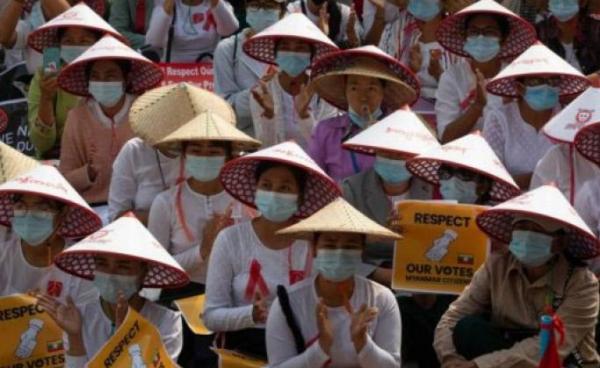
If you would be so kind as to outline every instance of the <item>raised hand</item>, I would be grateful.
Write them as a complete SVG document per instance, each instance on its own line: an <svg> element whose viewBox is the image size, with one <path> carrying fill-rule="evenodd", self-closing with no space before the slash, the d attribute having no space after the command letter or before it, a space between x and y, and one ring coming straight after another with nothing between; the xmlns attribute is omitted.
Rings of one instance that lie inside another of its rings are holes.
<svg viewBox="0 0 600 368"><path fill-rule="evenodd" d="M252 313L253 321L256 323L265 323L267 319L268 315L268 309L265 297L258 293L257 293L254 300Z"/></svg>
<svg viewBox="0 0 600 368"><path fill-rule="evenodd" d="M164 0L163 7L164 12L170 16L174 15L173 14L174 7L175 3L175 0Z"/></svg>
<svg viewBox="0 0 600 368"><path fill-rule="evenodd" d="M82 321L80 312L69 295L67 298L66 304L62 304L54 298L48 295L40 294L38 297L38 303L56 323L60 328L70 335L77 335L81 333L82 325Z"/></svg>
<svg viewBox="0 0 600 368"><path fill-rule="evenodd" d="M317 23L317 25L321 30L324 34L329 35L329 22L330 18L329 14L327 10L327 2L323 3L319 11L319 19Z"/></svg>
<svg viewBox="0 0 600 368"><path fill-rule="evenodd" d="M432 76L438 81L441 76L442 72L443 74L443 69L441 65L442 51L439 49L433 49L435 50L430 50L430 61L428 69L428 73Z"/></svg>
<svg viewBox="0 0 600 368"><path fill-rule="evenodd" d="M368 307L364 303L356 313L351 313L351 320L350 331L351 339L354 345L357 355L363 349L366 343L367 339L367 331L370 324L375 318L377 316L378 312L377 308L373 307Z"/></svg>
<svg viewBox="0 0 600 368"><path fill-rule="evenodd" d="M330 354L332 343L333 345L333 330L331 322L328 317L328 313L327 308L324 303L322 298L316 306L316 314L317 324L319 335L319 343L322 350L328 355Z"/></svg>
<svg viewBox="0 0 600 368"><path fill-rule="evenodd" d="M354 4L352 4L346 28L346 35L348 43L348 47L353 48L358 47L360 43L356 30L357 15L356 13Z"/></svg>
<svg viewBox="0 0 600 368"><path fill-rule="evenodd" d="M268 89L265 81L259 79L257 86L251 90L252 96L263 109L263 117L268 119L272 119L274 115L274 102L272 97Z"/></svg>
<svg viewBox="0 0 600 368"><path fill-rule="evenodd" d="M200 254L201 258L205 260L209 258L211 252L214 244L214 241L221 230L225 228L234 224L234 221L232 217L232 206L230 205L226 210L224 214L215 214L205 225L203 230L202 241L202 245L200 248Z"/></svg>
<svg viewBox="0 0 600 368"><path fill-rule="evenodd" d="M416 73L420 70L423 62L423 58L420 46L417 42L415 45L414 45L410 48L409 57L409 66L412 71Z"/></svg>
<svg viewBox="0 0 600 368"><path fill-rule="evenodd" d="M303 83L300 87L300 92L294 97L295 105L296 110L301 118L305 119L309 117L310 103L315 92L315 90L312 84Z"/></svg>

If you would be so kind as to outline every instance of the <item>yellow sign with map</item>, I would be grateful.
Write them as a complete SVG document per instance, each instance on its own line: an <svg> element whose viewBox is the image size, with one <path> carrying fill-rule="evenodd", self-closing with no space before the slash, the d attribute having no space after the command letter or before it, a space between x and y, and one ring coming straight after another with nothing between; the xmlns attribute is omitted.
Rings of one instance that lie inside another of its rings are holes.
<svg viewBox="0 0 600 368"><path fill-rule="evenodd" d="M91 368L174 368L178 366L172 361L161 340L159 331L149 322L133 309L129 308L126 318L111 338L95 356L91 360L86 367Z"/></svg>
<svg viewBox="0 0 600 368"><path fill-rule="evenodd" d="M38 303L36 298L22 294L16 294L0 298L0 330L2 334L0 341L0 368L61 367L65 364L64 350L62 336L62 331Z"/></svg>
<svg viewBox="0 0 600 368"><path fill-rule="evenodd" d="M447 294L460 294L469 283L474 273L485 261L489 254L490 247L488 238L476 225L475 218L488 207L482 206L430 201L407 200L399 202L397 208L399 223L403 230L403 238L397 241L395 249L392 288L398 290Z"/></svg>

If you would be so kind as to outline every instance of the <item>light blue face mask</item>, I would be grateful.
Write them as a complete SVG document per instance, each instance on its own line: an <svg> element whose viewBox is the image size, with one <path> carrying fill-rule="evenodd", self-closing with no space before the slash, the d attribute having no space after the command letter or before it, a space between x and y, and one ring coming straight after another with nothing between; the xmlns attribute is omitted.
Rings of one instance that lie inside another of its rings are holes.
<svg viewBox="0 0 600 368"><path fill-rule="evenodd" d="M408 181L412 175L406 168L406 162L403 160L395 160L378 156L377 155L374 165L374 169L376 172L382 179L385 182L394 184Z"/></svg>
<svg viewBox="0 0 600 368"><path fill-rule="evenodd" d="M278 66L287 74L292 77L296 77L306 70L310 65L310 53L304 52L278 51L275 60Z"/></svg>
<svg viewBox="0 0 600 368"><path fill-rule="evenodd" d="M554 108L558 104L559 100L559 96L560 90L558 87L554 87L544 84L543 85L533 86L527 86L525 93L523 97L526 102L533 110L537 111L541 111L548 110Z"/></svg>
<svg viewBox="0 0 600 368"><path fill-rule="evenodd" d="M381 107L378 107L376 111L372 113L370 117L365 117L357 113L353 108L349 106L348 115L352 123L363 129L370 123L375 122L379 120L383 114Z"/></svg>
<svg viewBox="0 0 600 368"><path fill-rule="evenodd" d="M13 231L23 240L28 244L34 246L38 246L44 243L54 232L54 223L55 215L42 211L28 211L24 212L20 211L16 211L11 221Z"/></svg>
<svg viewBox="0 0 600 368"><path fill-rule="evenodd" d="M445 200L456 200L460 203L467 204L473 204L477 201L478 197L476 192L477 184L475 181L467 181L461 180L456 177L451 177L450 179L444 180L440 180L440 191L442 195Z"/></svg>
<svg viewBox="0 0 600 368"><path fill-rule="evenodd" d="M118 300L118 292L121 291L125 299L129 300L133 295L139 291L140 287L137 276L109 274L95 270L93 283L99 292L100 296L107 302L112 304L116 304Z"/></svg>
<svg viewBox="0 0 600 368"><path fill-rule="evenodd" d="M60 56L63 61L68 64L72 62L78 57L85 52L88 48L88 46L77 46L63 45L60 49Z"/></svg>
<svg viewBox="0 0 600 368"><path fill-rule="evenodd" d="M410 0L407 9L410 14L417 19L422 21L427 22L435 18L441 11L441 6L439 0Z"/></svg>
<svg viewBox="0 0 600 368"><path fill-rule="evenodd" d="M209 182L215 180L218 176L222 167L225 165L225 156L202 156L186 155L185 162L185 167L186 173L195 179L201 182Z"/></svg>
<svg viewBox="0 0 600 368"><path fill-rule="evenodd" d="M496 37L480 35L478 36L468 36L463 48L472 58L478 62L482 63L487 62L495 58L499 53L501 48L500 44L500 40Z"/></svg>
<svg viewBox="0 0 600 368"><path fill-rule="evenodd" d="M550 0L548 5L549 9L553 16L557 18L561 22L566 22L570 20L580 12L579 4L578 0Z"/></svg>
<svg viewBox="0 0 600 368"><path fill-rule="evenodd" d="M537 267L542 265L552 258L552 248L553 238L552 236L536 232L523 230L516 230L512 232L512 239L509 246L510 251L524 266Z"/></svg>
<svg viewBox="0 0 600 368"><path fill-rule="evenodd" d="M358 268L362 261L362 250L346 249L319 249L313 263L316 270L327 280L334 282L340 282L348 279L356 274Z"/></svg>
<svg viewBox="0 0 600 368"><path fill-rule="evenodd" d="M88 89L93 98L101 105L105 107L112 107L116 105L120 100L124 94L123 82L110 82L90 81Z"/></svg>
<svg viewBox="0 0 600 368"><path fill-rule="evenodd" d="M247 8L246 13L246 20L248 24L256 33L260 32L279 21L280 10L276 9L250 8Z"/></svg>
<svg viewBox="0 0 600 368"><path fill-rule="evenodd" d="M284 222L291 218L298 210L298 195L294 194L279 193L271 191L257 190L255 197L255 204L262 215L268 220L274 222Z"/></svg>

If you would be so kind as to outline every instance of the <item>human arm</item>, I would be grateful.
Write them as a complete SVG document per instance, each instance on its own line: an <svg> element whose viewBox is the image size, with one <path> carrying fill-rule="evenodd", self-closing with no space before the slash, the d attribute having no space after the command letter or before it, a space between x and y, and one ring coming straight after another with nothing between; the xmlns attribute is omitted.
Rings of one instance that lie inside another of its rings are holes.
<svg viewBox="0 0 600 368"><path fill-rule="evenodd" d="M16 28L22 13L24 0L8 0L8 4L2 10L0 14L0 45L8 49L12 48L15 44L17 40Z"/></svg>
<svg viewBox="0 0 600 368"><path fill-rule="evenodd" d="M172 21L174 4L171 0L171 12L167 13L165 9L168 6L169 0L165 0L164 4L159 4L155 5L145 37L145 44L149 45L156 48L166 48L170 25Z"/></svg>
<svg viewBox="0 0 600 368"><path fill-rule="evenodd" d="M236 63L233 56L238 57L242 51L239 47L243 42L242 34L238 34L220 42L214 52L214 87L216 93L227 100L233 107L238 118L251 116L250 105L251 96L250 93L250 88L243 88L238 84L235 67ZM238 46L238 50L234 49Z"/></svg>
<svg viewBox="0 0 600 368"><path fill-rule="evenodd" d="M385 5L378 1L368 0L364 2L363 9L363 24L366 34L364 38L364 45L379 45L380 40L385 26L385 12L386 10Z"/></svg>
<svg viewBox="0 0 600 368"><path fill-rule="evenodd" d="M225 37L230 35L234 33L239 27L239 23L233 11L233 7L229 3L224 0L211 0L211 10L214 16L216 25L217 32L220 36Z"/></svg>
<svg viewBox="0 0 600 368"><path fill-rule="evenodd" d="M113 163L113 167L108 196L108 205L109 217L112 221L124 213L130 210L135 210L135 205L134 201L138 187L135 177L135 171L133 159L133 146L127 142L120 151Z"/></svg>
<svg viewBox="0 0 600 368"><path fill-rule="evenodd" d="M73 109L68 114L61 142L61 146L59 170L69 182L77 191L82 192L91 187L94 182L95 178L93 174L96 170L93 166L91 157L87 157L83 146L86 142L82 142L82 136L78 135L78 126L84 122L78 121L77 115ZM94 147L89 147L91 153L94 151Z"/></svg>
<svg viewBox="0 0 600 368"><path fill-rule="evenodd" d="M50 20L63 13L71 7L71 6L67 0L41 0L42 9L46 20Z"/></svg>
<svg viewBox="0 0 600 368"><path fill-rule="evenodd" d="M129 1L127 0L112 0L109 21L112 26L124 36L128 39L133 49L139 49L145 45L145 35L134 32L131 28ZM150 9L146 10L150 12Z"/></svg>
<svg viewBox="0 0 600 368"><path fill-rule="evenodd" d="M274 103L269 84L270 83L262 78L255 87L250 90L249 105L256 138L262 142L263 147L268 147L276 144L277 136L276 128L277 126Z"/></svg>
<svg viewBox="0 0 600 368"><path fill-rule="evenodd" d="M172 360L172 361L176 362L178 357L182 350L183 344L183 330L181 313L172 311L169 310L161 320L161 323L159 328L160 336L164 346Z"/></svg>
<svg viewBox="0 0 600 368"><path fill-rule="evenodd" d="M56 123L54 113L54 97L47 96L47 92L42 92L41 86L42 70L35 73L30 85L28 93L28 120L30 141L36 149L36 153L40 156L52 148L56 142L57 134Z"/></svg>

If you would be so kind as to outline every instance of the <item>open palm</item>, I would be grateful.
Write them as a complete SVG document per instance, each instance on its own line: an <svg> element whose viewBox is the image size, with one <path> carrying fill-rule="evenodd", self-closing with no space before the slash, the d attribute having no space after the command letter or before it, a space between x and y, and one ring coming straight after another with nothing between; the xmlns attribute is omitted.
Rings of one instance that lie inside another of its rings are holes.
<svg viewBox="0 0 600 368"><path fill-rule="evenodd" d="M39 304L45 309L48 314L56 323L56 324L68 334L78 334L81 330L82 324L81 313L70 297L67 297L67 303L63 304L52 297L47 295L39 295L38 300Z"/></svg>

